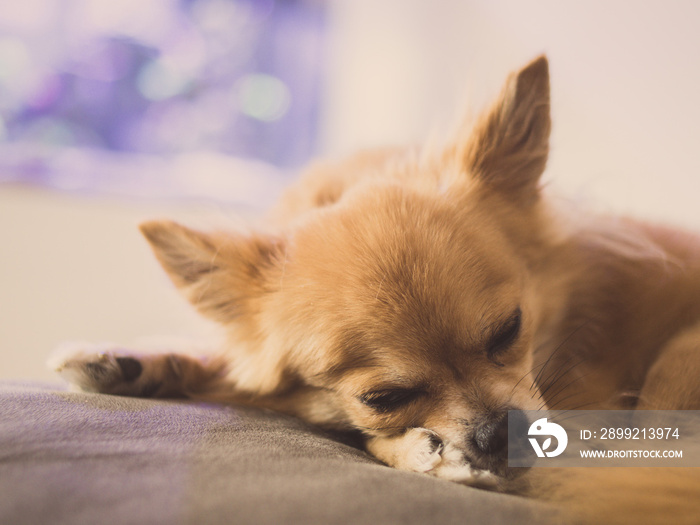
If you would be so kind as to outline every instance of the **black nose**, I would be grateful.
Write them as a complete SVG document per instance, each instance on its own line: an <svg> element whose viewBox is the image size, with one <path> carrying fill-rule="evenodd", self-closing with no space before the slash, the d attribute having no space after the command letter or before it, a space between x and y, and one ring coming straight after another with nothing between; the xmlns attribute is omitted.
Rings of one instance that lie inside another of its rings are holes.
<svg viewBox="0 0 700 525"><path fill-rule="evenodd" d="M508 438L508 422L507 411L502 411L489 414L484 420L478 423L474 429L472 437L472 442L475 448L486 455L495 456L503 456L507 450Z"/></svg>

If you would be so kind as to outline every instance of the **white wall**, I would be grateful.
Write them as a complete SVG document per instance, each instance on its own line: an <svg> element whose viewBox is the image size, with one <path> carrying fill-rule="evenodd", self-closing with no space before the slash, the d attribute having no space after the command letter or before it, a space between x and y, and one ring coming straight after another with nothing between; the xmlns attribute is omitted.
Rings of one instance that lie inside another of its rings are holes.
<svg viewBox="0 0 700 525"><path fill-rule="evenodd" d="M595 0L580 2L557 0L335 0L333 8L329 71L322 137L324 154L338 155L363 146L419 140L452 124L468 102L477 109L499 90L505 75L543 51L549 54L552 72L554 127L547 179L564 192L603 208L656 217L700 228L700 212L696 204L700 169L697 141L700 134L700 39L696 24L700 17L700 2ZM168 284L135 227L141 219L169 215L201 222L203 216L230 217L230 213L212 205L179 206L69 195L0 185L0 341L3 360L1 378L52 378L42 364L49 349L64 339L113 340L127 344L146 334L201 336L210 331Z"/></svg>
<svg viewBox="0 0 700 525"><path fill-rule="evenodd" d="M220 224L228 219L226 211L210 205L190 206L166 206L149 203L86 197L12 186L0 186L0 346L0 378L25 378L56 379L44 364L51 349L66 340L112 341L124 344L152 343L141 339L145 336L206 338L215 333L209 323L200 319L172 287L137 229L138 222L151 218L174 217L194 225Z"/></svg>
<svg viewBox="0 0 700 525"><path fill-rule="evenodd" d="M498 92L506 75L544 51L550 57L554 123L551 155L547 178L569 194L591 200L599 206L700 226L700 215L695 204L700 166L697 141L700 136L700 3L692 1L608 0L431 0L337 0L334 21L337 31L332 50L333 61L325 136L328 151L341 152L377 142L419 140L428 130L448 128L465 107L477 110Z"/></svg>

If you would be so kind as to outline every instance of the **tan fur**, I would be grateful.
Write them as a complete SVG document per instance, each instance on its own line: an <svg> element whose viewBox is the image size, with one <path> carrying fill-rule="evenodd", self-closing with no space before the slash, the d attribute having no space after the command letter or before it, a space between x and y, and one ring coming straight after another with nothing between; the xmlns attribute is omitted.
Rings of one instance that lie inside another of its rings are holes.
<svg viewBox="0 0 700 525"><path fill-rule="evenodd" d="M508 409L622 408L638 401L643 408L700 409L700 241L694 235L624 219L565 214L540 188L539 180L546 164L550 126L548 63L542 56L509 78L498 100L473 126L463 125L443 149L393 149L363 153L343 162L317 164L289 191L268 222L274 233L197 232L164 220L141 226L163 267L200 312L224 324L231 338L219 360L192 366L193 356L169 356L199 370L199 381L181 381L165 391L221 401L250 402L290 413L320 425L361 430L367 437L367 449L388 464L470 484L514 491L496 454L500 416ZM573 514L594 522L610 512L611 522L624 522L634 495L651 489L659 496L644 508L645 518L666 516L687 493L698 496L698 476L692 472L636 475L623 470L617 474L630 491L600 484L607 476L589 468L587 473L534 474L521 490L567 504ZM159 366L143 360L145 379ZM142 377L132 382L132 393L139 395ZM83 380L82 387L99 390L94 381ZM389 403L385 393L405 396ZM595 496L596 508L586 505Z"/></svg>

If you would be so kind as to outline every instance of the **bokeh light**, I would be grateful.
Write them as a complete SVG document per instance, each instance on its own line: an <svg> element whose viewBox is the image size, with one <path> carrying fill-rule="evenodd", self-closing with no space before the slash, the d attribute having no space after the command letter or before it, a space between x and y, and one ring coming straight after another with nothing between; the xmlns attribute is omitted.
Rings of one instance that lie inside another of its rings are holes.
<svg viewBox="0 0 700 525"><path fill-rule="evenodd" d="M82 168L93 153L96 164L115 157L96 154L96 149L134 156L166 156L201 153L261 161L284 170L302 165L314 154L321 75L323 70L321 43L325 34L324 2L308 0L122 0L115 2L87 0L25 0L0 12L0 179L55 181L61 177L56 172L63 150L84 150ZM207 160L212 167L211 156L192 157Z"/></svg>
<svg viewBox="0 0 700 525"><path fill-rule="evenodd" d="M167 99L184 93L189 85L192 85L192 80L174 65L170 61L158 59L146 64L140 71L137 77L136 82L139 92L146 98L152 101L158 101Z"/></svg>
<svg viewBox="0 0 700 525"><path fill-rule="evenodd" d="M234 86L232 93L234 104L243 114L262 121L271 122L279 119L285 115L289 108L291 99L289 88L279 79L269 75L259 74L247 74L239 79Z"/></svg>

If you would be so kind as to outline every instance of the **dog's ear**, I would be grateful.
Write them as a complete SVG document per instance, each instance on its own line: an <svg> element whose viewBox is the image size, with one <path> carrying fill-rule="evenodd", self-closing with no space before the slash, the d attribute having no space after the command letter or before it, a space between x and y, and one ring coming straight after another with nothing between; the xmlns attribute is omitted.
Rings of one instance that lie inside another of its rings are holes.
<svg viewBox="0 0 700 525"><path fill-rule="evenodd" d="M528 199L536 196L539 179L545 168L548 155L551 124L550 117L550 97L548 63L546 57L541 56L508 78L501 94L489 111L483 114L465 140L463 134L460 140L462 144L457 146L457 152L465 170L477 179L517 199Z"/></svg>
<svg viewBox="0 0 700 525"><path fill-rule="evenodd" d="M282 242L263 236L251 236L223 234L207 234L189 229L171 221L153 221L141 224L140 229L151 245L157 258L176 286L183 291L193 305L206 316L222 323L226 323L254 309L254 302L268 290L269 274L275 265Z"/></svg>

